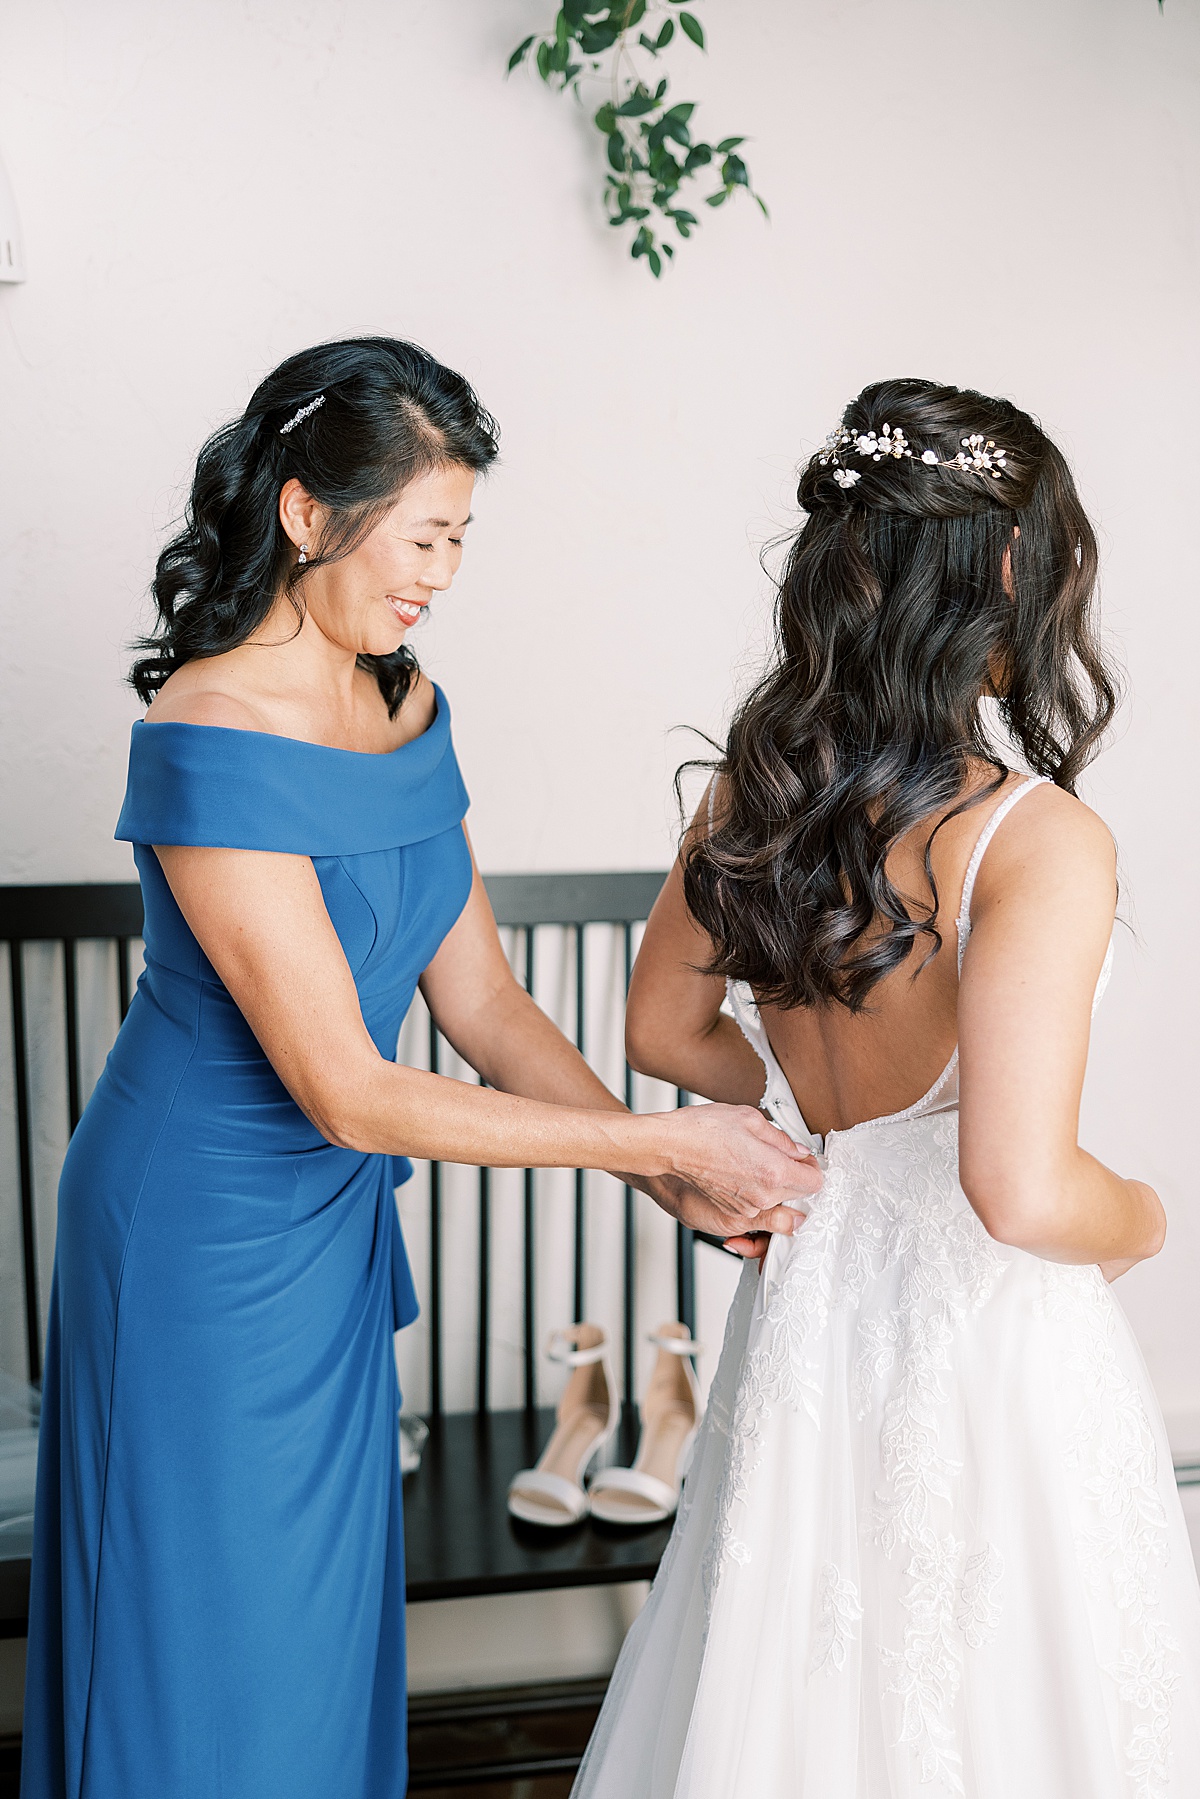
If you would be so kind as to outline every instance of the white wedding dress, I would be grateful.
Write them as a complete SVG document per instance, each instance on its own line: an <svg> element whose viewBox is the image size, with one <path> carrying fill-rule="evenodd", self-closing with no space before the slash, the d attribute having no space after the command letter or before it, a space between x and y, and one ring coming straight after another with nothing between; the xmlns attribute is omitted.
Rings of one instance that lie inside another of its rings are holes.
<svg viewBox="0 0 1200 1799"><path fill-rule="evenodd" d="M744 1268L674 1533L650 1595L625 1644L571 1799L1200 1799L1200 1594L1160 1412L1131 1330L1097 1267L1057 1265L995 1243L971 1209L957 1180L957 1055L927 1095L906 1110L818 1138L807 1129L746 988L730 985L733 1012L768 1070L764 1107L779 1125L818 1154L826 1179L796 1237L774 1237L762 1271ZM993 831L1032 780L1004 800L983 829L967 873L958 924L960 968L976 871Z"/></svg>

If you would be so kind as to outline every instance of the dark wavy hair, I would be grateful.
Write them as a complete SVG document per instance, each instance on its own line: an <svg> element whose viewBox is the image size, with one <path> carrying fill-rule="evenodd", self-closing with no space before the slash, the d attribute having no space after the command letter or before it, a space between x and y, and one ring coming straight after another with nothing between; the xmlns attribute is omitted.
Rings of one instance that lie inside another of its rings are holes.
<svg viewBox="0 0 1200 1799"><path fill-rule="evenodd" d="M288 358L259 384L241 417L218 430L201 448L182 527L158 557L152 590L158 616L153 634L138 641L129 680L147 705L174 670L191 659L217 655L246 641L262 623L282 590L303 617L303 582L313 570L345 556L362 542L410 481L441 466L459 465L482 474L498 455L498 430L467 381L416 345L383 336L322 343ZM278 517L280 490L293 477L330 512L328 524L302 567ZM388 655L360 655L359 664L373 673L393 717L409 690L417 665L407 645ZM291 429L283 427L320 395L324 400Z"/></svg>
<svg viewBox="0 0 1200 1799"><path fill-rule="evenodd" d="M1066 461L1032 418L1006 400L910 378L873 383L845 410L843 425L855 434L902 429L914 455L877 460L843 450L844 472L860 479L839 485L836 462L815 456L802 471L797 498L807 517L789 546L778 589L774 663L736 713L718 769L718 803L711 833L696 832L684 854L686 905L714 945L709 971L749 982L761 1000L787 1008L836 1002L859 1012L876 984L908 959L918 937L928 944L917 971L941 948L931 850L940 825L996 790L1005 774L979 704L989 694L1028 767L1071 792L1117 708L1117 683L1098 640L1094 611L1098 548ZM924 851L931 902L902 895L886 873L889 854L902 836L938 814ZM1008 453L1001 477L945 466L975 432ZM971 763L994 767L996 780L967 795Z"/></svg>

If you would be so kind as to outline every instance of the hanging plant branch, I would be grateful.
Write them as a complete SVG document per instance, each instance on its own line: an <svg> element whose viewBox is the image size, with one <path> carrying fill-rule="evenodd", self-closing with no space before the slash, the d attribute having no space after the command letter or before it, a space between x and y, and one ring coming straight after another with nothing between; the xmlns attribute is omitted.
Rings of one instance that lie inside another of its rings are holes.
<svg viewBox="0 0 1200 1799"><path fill-rule="evenodd" d="M511 54L509 73L531 56L543 83L585 100L581 83L608 75L609 96L594 114L594 124L605 140L608 165L603 196L610 225L630 230L630 256L643 261L656 279L675 249L662 233L669 225L685 241L700 223L699 215L687 207L688 185L716 175L717 185L701 196L702 203L716 209L741 190L748 193L768 217L766 205L753 189L748 168L739 151L746 138L732 135L714 143L692 138L691 120L696 103L670 100L668 78L649 72L678 35L704 51L705 35L700 21L677 0L621 0L600 6L583 0L563 0L550 33L529 35Z"/></svg>

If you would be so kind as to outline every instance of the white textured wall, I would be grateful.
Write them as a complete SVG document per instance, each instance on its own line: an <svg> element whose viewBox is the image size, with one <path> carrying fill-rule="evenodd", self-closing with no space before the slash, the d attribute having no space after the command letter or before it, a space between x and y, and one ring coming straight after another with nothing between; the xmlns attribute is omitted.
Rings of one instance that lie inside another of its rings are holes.
<svg viewBox="0 0 1200 1799"><path fill-rule="evenodd" d="M553 11L548 0L212 0L165 7L152 0L6 0L0 11L0 146L23 212L30 281L0 292L0 775L4 798L0 880L122 879L128 852L111 842L134 703L120 681L152 559L202 435L238 408L261 372L304 342L357 330L410 334L471 375L504 427L504 460L485 490L461 580L418 645L451 694L481 860L492 869L661 865L669 854L668 774L687 746L674 725L716 727L761 642L765 600L756 547L787 520L791 469L866 379L913 372L1009 393L1037 412L1073 458L1104 539L1106 613L1128 664L1133 698L1090 789L1120 839L1131 934L1121 936L1117 977L1098 1021L1085 1131L1096 1151L1161 1185L1173 1217L1168 1253L1123 1290L1178 1433L1200 1436L1200 1361L1195 1323L1200 1234L1193 1129L1197 1075L1194 778L1200 734L1193 694L1199 595L1191 520L1196 470L1200 5L1191 1L1033 0L703 0L713 54L680 49L673 66L715 134L744 129L773 225L745 205L712 217L659 288L625 261L598 217L596 152L568 105L501 69L509 46Z"/></svg>

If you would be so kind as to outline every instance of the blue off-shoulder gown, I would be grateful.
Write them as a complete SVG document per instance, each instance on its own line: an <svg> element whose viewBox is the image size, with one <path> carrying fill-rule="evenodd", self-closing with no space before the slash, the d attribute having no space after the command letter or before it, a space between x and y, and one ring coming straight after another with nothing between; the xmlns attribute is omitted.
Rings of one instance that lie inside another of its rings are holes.
<svg viewBox="0 0 1200 1799"><path fill-rule="evenodd" d="M359 754L266 734L176 723L134 725L126 800L116 835L133 842L144 895L146 964L131 1008L70 1147L61 1181L40 1446L25 1714L22 1799L400 1799L407 1787L403 1548L393 1330L414 1318L416 1303L393 1196L407 1163L330 1145L294 1104L178 910L150 844L214 845L310 855L378 1051L390 1058L417 980L464 906L472 875L462 825L467 803L441 692L430 729L389 755Z"/></svg>

